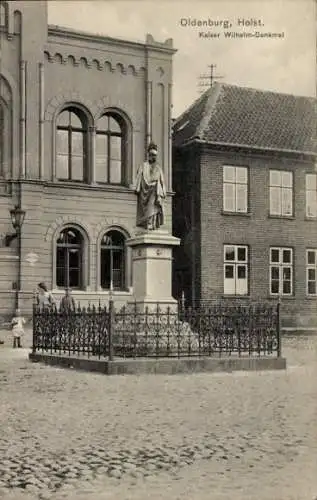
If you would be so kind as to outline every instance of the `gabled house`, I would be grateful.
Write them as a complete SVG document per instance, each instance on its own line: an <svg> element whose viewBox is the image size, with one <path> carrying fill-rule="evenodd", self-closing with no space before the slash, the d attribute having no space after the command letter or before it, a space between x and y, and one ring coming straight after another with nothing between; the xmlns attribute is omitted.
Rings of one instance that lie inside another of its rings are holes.
<svg viewBox="0 0 317 500"><path fill-rule="evenodd" d="M174 271L174 296L181 296L183 291L188 303L219 301L282 301L282 319L284 325L317 325L317 175L316 166L317 144L316 136L317 103L316 99L215 83L178 118L173 122L173 185L176 192L173 202L173 234L183 240L175 256Z"/></svg>

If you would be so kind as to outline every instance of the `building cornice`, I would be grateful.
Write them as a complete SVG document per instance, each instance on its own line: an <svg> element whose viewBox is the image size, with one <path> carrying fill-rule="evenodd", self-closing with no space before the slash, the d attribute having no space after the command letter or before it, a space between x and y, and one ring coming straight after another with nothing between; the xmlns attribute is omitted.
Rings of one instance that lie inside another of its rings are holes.
<svg viewBox="0 0 317 500"><path fill-rule="evenodd" d="M27 185L36 185L45 188L69 189L81 191L83 190L88 191L101 192L108 192L132 194L136 196L134 185L129 186L117 185L111 185L91 184L72 182L42 180L34 179L12 179L5 181L10 184L17 183ZM174 196L175 192L173 191L168 191L166 196L170 197Z"/></svg>
<svg viewBox="0 0 317 500"><path fill-rule="evenodd" d="M85 41L90 43L94 43L125 47L126 48L131 48L143 50L147 49L168 54L173 54L178 51L173 48L172 39L168 39L163 43L155 41L151 34L147 34L145 43L107 36L105 35L95 34L87 32L74 30L73 29L55 25L48 25L48 37L55 37L59 38ZM48 39L48 42L53 41Z"/></svg>
<svg viewBox="0 0 317 500"><path fill-rule="evenodd" d="M283 149L257 146L245 144L241 144L224 142L220 142L214 141L214 142L203 140L197 137L192 137L180 144L175 146L179 148L187 147L193 144L201 145L206 146L224 148L232 148L246 150L251 150L255 152L271 153L282 154L288 154L300 156L304 156L317 158L317 152L311 151L304 151L288 149Z"/></svg>

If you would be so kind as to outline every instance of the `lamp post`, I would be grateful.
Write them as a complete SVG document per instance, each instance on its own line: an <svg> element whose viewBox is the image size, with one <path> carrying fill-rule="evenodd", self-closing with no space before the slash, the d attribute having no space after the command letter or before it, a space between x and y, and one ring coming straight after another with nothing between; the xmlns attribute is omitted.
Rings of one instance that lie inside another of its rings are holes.
<svg viewBox="0 0 317 500"><path fill-rule="evenodd" d="M17 309L19 306L19 294L21 287L21 229L24 221L25 215L25 211L20 208L17 204L14 208L10 210L10 214L12 225L16 233L10 233L5 236L5 245L9 247L11 243L16 237L18 241L18 275L16 287L15 302L15 308Z"/></svg>

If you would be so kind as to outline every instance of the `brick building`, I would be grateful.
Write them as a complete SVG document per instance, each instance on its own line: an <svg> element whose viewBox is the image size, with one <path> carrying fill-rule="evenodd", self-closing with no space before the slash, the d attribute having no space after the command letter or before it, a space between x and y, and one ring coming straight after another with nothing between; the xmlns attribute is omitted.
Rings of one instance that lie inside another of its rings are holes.
<svg viewBox="0 0 317 500"><path fill-rule="evenodd" d="M216 83L173 123L173 183L176 192L173 208L173 234L183 240L176 257L174 269L174 295L179 296L184 289L188 302L219 300L277 300L280 296L282 303L283 321L285 325L317 325L317 221L316 120L317 116L316 99L263 91Z"/></svg>
<svg viewBox="0 0 317 500"><path fill-rule="evenodd" d="M0 315L11 314L18 297L20 306L25 313L31 310L31 298L37 282L44 281L58 297L68 284L73 290L73 296L83 304L107 301L111 279L117 303L124 302L131 296L131 257L124 241L135 233L136 197L133 186L138 165L144 161L147 145L152 138L159 146L159 161L164 170L168 192L166 207L166 228L171 230L171 196L172 184L171 161L171 91L173 46L171 38L160 44L147 34L145 44L70 30L47 24L47 5L45 1L14 1L0 3L0 235ZM13 232L9 211L16 205L26 212L19 246L19 237L6 246L4 237Z"/></svg>

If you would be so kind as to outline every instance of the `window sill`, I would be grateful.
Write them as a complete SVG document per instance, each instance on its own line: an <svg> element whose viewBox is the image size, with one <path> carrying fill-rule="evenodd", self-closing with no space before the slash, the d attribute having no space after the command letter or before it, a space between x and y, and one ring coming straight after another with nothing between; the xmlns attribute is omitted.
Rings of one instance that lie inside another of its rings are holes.
<svg viewBox="0 0 317 500"><path fill-rule="evenodd" d="M272 300L296 300L296 297L293 295L280 295L282 296L276 295L271 295L267 296L267 299Z"/></svg>
<svg viewBox="0 0 317 500"><path fill-rule="evenodd" d="M251 298L250 295L227 295L223 294L222 297L224 299L249 299Z"/></svg>
<svg viewBox="0 0 317 500"><path fill-rule="evenodd" d="M288 216L278 215L268 214L268 218L271 219L289 220L295 220L295 216Z"/></svg>
<svg viewBox="0 0 317 500"><path fill-rule="evenodd" d="M307 295L304 297L308 300L312 300L316 301L317 299L317 294L315 295Z"/></svg>
<svg viewBox="0 0 317 500"><path fill-rule="evenodd" d="M75 289L71 289L72 295L101 295L99 294L106 295L110 295L110 291L101 289L96 291L97 290L89 290ZM133 294L133 291L125 290L120 291L118 290L113 290L112 293L113 296L117 296L121 295L130 296ZM54 289L50 292L53 294L60 295L65 293L65 289L61 288L59 289Z"/></svg>
<svg viewBox="0 0 317 500"><path fill-rule="evenodd" d="M315 222L316 224L317 218L317 217L311 217L305 216L304 220L307 221Z"/></svg>
<svg viewBox="0 0 317 500"><path fill-rule="evenodd" d="M222 210L221 213L222 215L227 216L238 216L247 217L251 217L251 213L249 212L234 212L226 211Z"/></svg>
<svg viewBox="0 0 317 500"><path fill-rule="evenodd" d="M99 183L93 182L87 183L80 181L71 181L55 180L53 181L44 181L44 184L47 186L67 188L81 190L85 189L86 190L108 191L121 192L126 192L130 193L134 191L131 187L124 184L115 184Z"/></svg>

